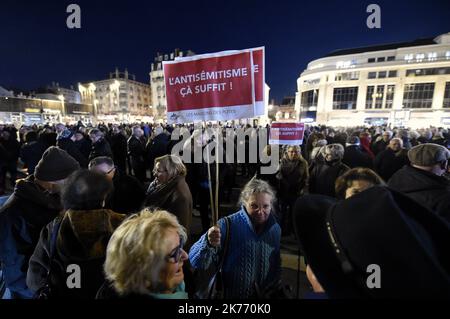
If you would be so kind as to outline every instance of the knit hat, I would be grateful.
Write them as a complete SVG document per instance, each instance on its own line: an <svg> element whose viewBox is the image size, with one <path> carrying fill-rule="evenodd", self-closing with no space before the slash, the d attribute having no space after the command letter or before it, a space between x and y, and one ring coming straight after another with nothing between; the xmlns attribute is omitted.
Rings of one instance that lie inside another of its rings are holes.
<svg viewBox="0 0 450 319"><path fill-rule="evenodd" d="M79 169L80 167L79 163L65 151L54 146L52 146L46 150L41 159L36 166L34 175L38 179L42 181L56 181L61 180L66 178L75 171Z"/></svg>
<svg viewBox="0 0 450 319"><path fill-rule="evenodd" d="M59 140L63 139L70 138L73 136L73 132L70 130L66 129L64 130L58 135L57 139Z"/></svg>
<svg viewBox="0 0 450 319"><path fill-rule="evenodd" d="M430 143L421 144L416 146L412 148L408 151L408 157L411 163L415 165L429 167L444 161L448 160L450 157L450 151L443 146L436 144Z"/></svg>

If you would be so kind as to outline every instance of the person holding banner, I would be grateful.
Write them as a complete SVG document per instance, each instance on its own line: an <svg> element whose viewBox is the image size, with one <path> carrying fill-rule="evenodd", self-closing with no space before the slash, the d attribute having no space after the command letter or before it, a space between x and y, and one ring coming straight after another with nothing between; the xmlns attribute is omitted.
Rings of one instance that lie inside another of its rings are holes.
<svg viewBox="0 0 450 319"><path fill-rule="evenodd" d="M220 219L217 225L210 228L192 247L189 254L191 265L198 270L207 271L213 264L220 265L220 259L224 258L222 267L224 291L224 298L228 299L233 298L240 299L259 298L263 297L257 292L268 292L279 283L281 275L281 264L280 249L281 229L272 212L272 206L275 199L275 192L267 182L253 178L247 184L242 191L240 200L243 206L238 212L227 217L229 222L229 234L226 234L226 222L224 218ZM226 255L222 257L222 250L226 244L227 250ZM224 239L228 238L227 244Z"/></svg>

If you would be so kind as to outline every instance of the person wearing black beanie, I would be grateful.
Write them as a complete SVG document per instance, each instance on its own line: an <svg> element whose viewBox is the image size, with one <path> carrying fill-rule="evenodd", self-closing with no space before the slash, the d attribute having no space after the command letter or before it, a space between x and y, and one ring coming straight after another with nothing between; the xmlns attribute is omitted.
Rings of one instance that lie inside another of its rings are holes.
<svg viewBox="0 0 450 319"><path fill-rule="evenodd" d="M29 259L38 241L41 229L57 216L62 209L61 199L59 194L61 187L69 176L80 168L79 163L66 152L56 147L50 147L45 152L35 168L35 174L17 182L14 192L0 210L0 260L6 285L13 299L28 299L33 297L33 293L28 288L26 284L26 277Z"/></svg>

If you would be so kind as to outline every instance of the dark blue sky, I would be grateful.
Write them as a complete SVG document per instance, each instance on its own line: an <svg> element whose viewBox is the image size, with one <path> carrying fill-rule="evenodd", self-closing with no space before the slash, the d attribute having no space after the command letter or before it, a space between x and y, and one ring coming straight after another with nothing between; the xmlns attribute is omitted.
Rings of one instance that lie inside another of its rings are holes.
<svg viewBox="0 0 450 319"><path fill-rule="evenodd" d="M406 41L450 32L450 0L408 1L324 1L284 1L240 0L174 1L170 0L148 1L96 1L74 0L42 1L2 0L0 6L0 86L33 89L55 81L65 86L79 82L104 79L117 66L121 69L127 67L130 72L136 74L138 80L148 84L150 65L157 52L170 52L175 48L190 49L199 54L232 49L242 49L259 46L266 46L266 81L271 88L270 97L280 101L283 96L294 95L296 90L296 80L309 62L337 49ZM66 27L66 8L71 2L80 5L82 16L82 29L72 31ZM366 7L371 3L380 4L382 28L370 30L366 26Z"/></svg>

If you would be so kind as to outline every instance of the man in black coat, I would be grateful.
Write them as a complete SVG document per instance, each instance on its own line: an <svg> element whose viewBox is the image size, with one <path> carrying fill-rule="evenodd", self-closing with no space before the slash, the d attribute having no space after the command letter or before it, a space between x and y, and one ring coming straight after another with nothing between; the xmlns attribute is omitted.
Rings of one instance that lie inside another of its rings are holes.
<svg viewBox="0 0 450 319"><path fill-rule="evenodd" d="M128 150L128 155L130 156L131 166L135 177L142 183L144 183L146 178L145 161L144 163L145 149L143 140L144 131L138 126L134 126L132 136L128 140L127 144Z"/></svg>
<svg viewBox="0 0 450 319"><path fill-rule="evenodd" d="M374 143L372 145L372 150L375 156L385 150L389 144L390 139L391 141L392 136L392 132L388 131L384 131L382 135L382 139L378 140Z"/></svg>
<svg viewBox="0 0 450 319"><path fill-rule="evenodd" d="M399 138L393 138L389 143L387 149L383 151L376 156L374 160L374 168L377 173L387 182L396 171L400 170L404 166L410 164L407 155L407 151L403 147L403 141Z"/></svg>
<svg viewBox="0 0 450 319"><path fill-rule="evenodd" d="M13 194L0 210L0 261L6 284L13 298L32 298L33 294L26 285L26 278L29 260L38 241L41 230L53 219L58 215L62 208L59 192L67 177L81 166L66 152L56 147L50 147L44 154L35 169L35 174L28 177L18 182Z"/></svg>
<svg viewBox="0 0 450 319"><path fill-rule="evenodd" d="M1 134L0 138L0 142L6 150L7 155L4 168L2 172L3 176L3 179L6 183L6 173L9 172L11 185L14 187L17 176L17 164L20 153L20 144L17 140L17 135L16 130L9 130L11 131L4 130Z"/></svg>
<svg viewBox="0 0 450 319"><path fill-rule="evenodd" d="M96 157L105 156L113 158L113 156L111 148L108 142L105 140L103 132L98 129L92 129L89 133L92 143L92 147L88 160L90 161Z"/></svg>
<svg viewBox="0 0 450 319"><path fill-rule="evenodd" d="M75 137L72 131L66 129L59 134L57 138L57 147L64 150L78 162L81 167L86 168L87 168L87 163L88 165L87 159L81 152L75 144Z"/></svg>
<svg viewBox="0 0 450 319"><path fill-rule="evenodd" d="M388 184L391 188L404 193L422 205L433 211L450 223L450 181L443 176L447 171L450 154L449 150L442 146L435 144L428 143L415 146L407 154L412 166L406 166L393 175Z"/></svg>
<svg viewBox="0 0 450 319"><path fill-rule="evenodd" d="M29 175L34 174L35 167L41 158L43 154L48 147L48 146L43 140L42 135L39 135L39 138L35 131L31 131L25 134L25 138L26 144L22 145L20 152L20 159L24 162L27 167L28 173ZM35 135L36 137L38 140L35 139Z"/></svg>
<svg viewBox="0 0 450 319"><path fill-rule="evenodd" d="M351 168L360 167L372 168L373 166L372 161L370 157L367 153L363 152L360 146L360 139L356 136L350 136L347 141L343 159L343 163Z"/></svg>
<svg viewBox="0 0 450 319"><path fill-rule="evenodd" d="M89 162L89 170L95 171L106 175L113 183L114 187L112 196L107 202L105 208L109 208L117 213L125 214L129 214L137 212L142 208L145 197L145 191L144 187L140 181L134 177L117 170L112 159L108 157L98 157Z"/></svg>
<svg viewBox="0 0 450 319"><path fill-rule="evenodd" d="M112 130L112 134L110 139L111 143L111 146L114 158L114 161L118 168L121 173L126 174L127 149L127 140L125 134L122 129L115 125L114 125Z"/></svg>
<svg viewBox="0 0 450 319"><path fill-rule="evenodd" d="M169 143L170 141L170 135L166 134L161 126L157 126L154 131L154 135L153 139L149 140L146 146L146 163L152 173L155 159L164 155L168 154Z"/></svg>
<svg viewBox="0 0 450 319"><path fill-rule="evenodd" d="M89 157L92 147L92 143L89 137L86 135L81 131L78 131L74 133L75 139L75 145L86 159L86 161Z"/></svg>

